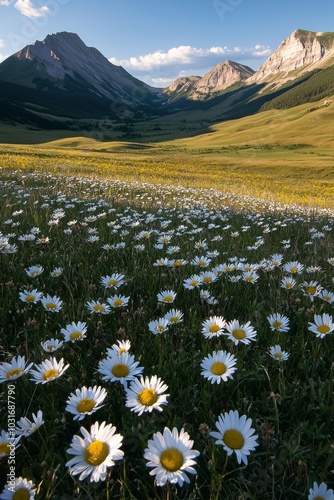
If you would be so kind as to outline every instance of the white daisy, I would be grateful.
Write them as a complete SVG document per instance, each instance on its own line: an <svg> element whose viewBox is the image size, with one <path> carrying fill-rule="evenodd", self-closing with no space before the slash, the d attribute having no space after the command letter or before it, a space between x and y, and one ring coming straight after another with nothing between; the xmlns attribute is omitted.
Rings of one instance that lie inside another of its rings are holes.
<svg viewBox="0 0 334 500"><path fill-rule="evenodd" d="M321 315L315 315L314 318L314 323L310 322L309 321L309 326L308 330L316 334L317 337L322 338L331 333L334 331L334 324L332 316L326 313L325 313Z"/></svg>
<svg viewBox="0 0 334 500"><path fill-rule="evenodd" d="M279 345L275 345L270 347L269 352L270 356L277 361L284 361L288 360L289 356L289 353L285 351L282 351L281 347Z"/></svg>
<svg viewBox="0 0 334 500"><path fill-rule="evenodd" d="M309 297L312 303L314 301L314 297L319 296L322 290L322 286L316 281L311 281L309 282L303 282L300 286L305 296Z"/></svg>
<svg viewBox="0 0 334 500"><path fill-rule="evenodd" d="M59 362L54 358L44 360L41 364L35 364L36 370L32 369L31 372L32 376L31 380L38 384L40 383L43 384L50 382L57 379L63 375L70 365L64 365L64 359L62 358Z"/></svg>
<svg viewBox="0 0 334 500"><path fill-rule="evenodd" d="M274 313L267 317L267 319L270 325L271 330L274 331L285 332L289 331L289 320L286 316L282 315L279 313Z"/></svg>
<svg viewBox="0 0 334 500"><path fill-rule="evenodd" d="M182 322L183 320L183 313L179 310L175 309L171 309L170 311L165 314L163 318L167 320L169 325L170 325Z"/></svg>
<svg viewBox="0 0 334 500"><path fill-rule="evenodd" d="M53 339L53 338L48 340L40 343L44 351L50 353L54 352L63 346L64 342L57 339Z"/></svg>
<svg viewBox="0 0 334 500"><path fill-rule="evenodd" d="M319 298L326 302L330 303L330 304L334 303L334 293L331 292L326 289L323 289L319 295Z"/></svg>
<svg viewBox="0 0 334 500"><path fill-rule="evenodd" d="M194 274L189 278L185 280L184 279L183 285L185 289L189 289L190 290L201 286L203 283L201 278L200 275Z"/></svg>
<svg viewBox="0 0 334 500"><path fill-rule="evenodd" d="M10 362L4 362L0 364L0 382L7 382L15 380L27 373L28 373L33 365L33 363L29 363L26 367L25 356L19 356L16 358L14 356Z"/></svg>
<svg viewBox="0 0 334 500"><path fill-rule="evenodd" d="M295 280L291 277L285 277L281 280L280 287L286 289L292 289L296 284L296 280Z"/></svg>
<svg viewBox="0 0 334 500"><path fill-rule="evenodd" d="M29 436L37 430L40 426L44 424L43 415L42 411L40 410L39 410L36 415L32 412L32 417L33 421L31 421L26 417L21 417L21 418L16 424L16 436L22 436L27 437Z"/></svg>
<svg viewBox="0 0 334 500"><path fill-rule="evenodd" d="M112 308L117 308L126 307L128 304L130 297L126 297L121 295L115 295L107 299L108 304L109 303Z"/></svg>
<svg viewBox="0 0 334 500"><path fill-rule="evenodd" d="M153 439L148 441L148 446L145 450L144 457L147 461L147 467L153 468L149 475L155 476L157 486L163 486L168 482L173 484L177 483L181 487L184 482L189 483L190 481L186 473L196 474L196 470L192 467L197 463L194 459L200 454L197 450L192 450L193 442L190 438L189 434L182 429L179 434L177 428L174 427L171 432L166 426L162 435L159 431L153 435Z"/></svg>
<svg viewBox="0 0 334 500"><path fill-rule="evenodd" d="M19 297L21 301L28 303L33 303L35 304L41 300L43 296L43 292L39 292L35 289L34 289L30 291L28 290L23 290L25 291L19 293Z"/></svg>
<svg viewBox="0 0 334 500"><path fill-rule="evenodd" d="M115 273L114 274L105 276L100 279L100 283L106 288L117 288L121 286L124 282L125 275L121 274Z"/></svg>
<svg viewBox="0 0 334 500"><path fill-rule="evenodd" d="M89 302L90 301L86 302L86 306L91 314L100 314L105 315L110 313L112 308L108 305L99 301L93 301Z"/></svg>
<svg viewBox="0 0 334 500"><path fill-rule="evenodd" d="M168 330L169 322L165 317L161 318L157 319L159 320L152 320L148 325L149 330L153 333L156 334L161 334L166 331Z"/></svg>
<svg viewBox="0 0 334 500"><path fill-rule="evenodd" d="M65 410L75 415L73 420L82 420L86 415L90 415L99 409L103 406L102 404L105 399L107 395L107 391L100 386L96 386L88 388L85 386L80 389L76 389L74 393L72 392L66 401L67 405Z"/></svg>
<svg viewBox="0 0 334 500"><path fill-rule="evenodd" d="M325 483L321 483L319 486L317 482L313 482L313 487L309 489L309 491L308 500L334 500L334 493L332 489L328 489L327 485Z"/></svg>
<svg viewBox="0 0 334 500"><path fill-rule="evenodd" d="M304 267L305 266L297 261L290 261L283 265L283 270L288 273L293 274L299 274L303 271Z"/></svg>
<svg viewBox="0 0 334 500"><path fill-rule="evenodd" d="M173 303L176 297L176 293L172 290L165 290L159 293L158 292L157 298L158 302L166 303L168 304Z"/></svg>
<svg viewBox="0 0 334 500"><path fill-rule="evenodd" d="M80 321L77 323L73 322L60 330L60 331L64 336L64 341L68 341L73 343L77 341L82 340L86 337L87 328L87 324L84 322L80 322Z"/></svg>
<svg viewBox="0 0 334 500"><path fill-rule="evenodd" d="M29 268L25 269L26 273L29 277L34 278L40 275L44 270L44 269L42 266L38 265L34 266L30 266Z"/></svg>
<svg viewBox="0 0 334 500"><path fill-rule="evenodd" d="M3 500L15 500L19 499L26 500L31 500L35 498L35 489L34 491L35 486L33 482L21 477L17 477L19 478L15 478L15 481L9 481L1 493L0 498Z"/></svg>
<svg viewBox="0 0 334 500"><path fill-rule="evenodd" d="M69 469L71 475L76 475L80 474L79 479L81 481L90 476L90 481L95 482L104 481L107 477L107 469L115 465L115 460L121 460L125 453L120 449L123 438L121 434L115 434L117 428L109 424L96 422L90 429L90 432L83 427L79 428L83 438L78 435L73 436L71 447L66 451L70 455L75 456L65 464Z"/></svg>
<svg viewBox="0 0 334 500"><path fill-rule="evenodd" d="M226 323L225 319L221 316L214 316L209 318L209 319L202 322L202 334L203 334L205 338L209 338L218 337L224 334L223 330L226 324Z"/></svg>
<svg viewBox="0 0 334 500"><path fill-rule="evenodd" d="M255 431L251 426L252 424L252 420L244 415L240 416L238 410L232 411L232 410L228 413L226 412L218 417L218 421L215 424L219 432L210 432L211 436L217 439L216 444L218 445L222 445L229 456L234 452L236 453L237 460L240 465L242 461L246 465L248 464L248 460L247 456L253 451L258 444L256 441L258 437L257 435L253 435Z"/></svg>
<svg viewBox="0 0 334 500"><path fill-rule="evenodd" d="M239 342L241 343L248 344L252 341L256 340L256 335L257 333L248 321L244 326L240 324L238 320L232 320L231 322L227 323L225 327L227 331L228 339L233 341L237 346Z"/></svg>
<svg viewBox="0 0 334 500"><path fill-rule="evenodd" d="M237 361L235 356L223 350L218 351L213 351L213 353L204 358L201 364L202 371L201 375L211 381L211 384L217 383L218 385L222 381L226 382L229 379L233 379L233 374L237 369L236 365Z"/></svg>
<svg viewBox="0 0 334 500"><path fill-rule="evenodd" d="M55 313L60 311L62 307L62 300L54 295L53 297L48 294L44 297L42 297L41 302L45 310L49 312Z"/></svg>
<svg viewBox="0 0 334 500"><path fill-rule="evenodd" d="M113 382L118 381L125 385L129 381L135 379L135 377L141 374L144 368L139 366L139 362L135 360L134 356L126 352L121 354L113 353L105 359L101 360L99 364L98 372L103 375L102 380L110 381Z"/></svg>
<svg viewBox="0 0 334 500"><path fill-rule="evenodd" d="M140 416L145 412L150 412L154 409L161 411L163 410L161 405L166 405L169 394L163 394L168 388L168 386L156 376L152 376L151 378L147 377L133 380L130 384L129 388L126 389L126 396L127 398L125 406Z"/></svg>
<svg viewBox="0 0 334 500"><path fill-rule="evenodd" d="M111 346L112 347L107 349L107 356L111 356L115 351L118 354L122 354L129 351L131 347L131 342L128 340L117 340L117 344L114 344Z"/></svg>

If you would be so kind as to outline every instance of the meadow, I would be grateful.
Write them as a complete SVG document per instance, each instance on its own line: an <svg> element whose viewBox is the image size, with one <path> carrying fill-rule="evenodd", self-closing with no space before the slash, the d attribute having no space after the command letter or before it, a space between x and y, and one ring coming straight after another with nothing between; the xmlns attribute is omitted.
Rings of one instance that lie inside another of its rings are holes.
<svg viewBox="0 0 334 500"><path fill-rule="evenodd" d="M113 143L93 151L82 138L63 147L0 146L0 191L2 202L0 222L0 348L1 358L0 453L1 498L82 499L290 499L324 498L324 486L319 494L318 485L334 486L333 385L334 223L333 186L330 173L325 164L291 168L295 151L280 150L272 160L277 170L268 167L268 149L257 148L252 158L249 149L217 151L186 151L166 147L164 156L155 148ZM16 497L2 488L13 478L21 478Z"/></svg>

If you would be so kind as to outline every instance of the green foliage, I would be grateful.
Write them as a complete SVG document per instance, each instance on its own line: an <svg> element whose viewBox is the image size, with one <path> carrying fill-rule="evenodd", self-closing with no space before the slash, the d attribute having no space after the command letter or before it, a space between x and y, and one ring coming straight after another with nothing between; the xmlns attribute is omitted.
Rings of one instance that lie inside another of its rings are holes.
<svg viewBox="0 0 334 500"><path fill-rule="evenodd" d="M305 499L313 481L333 483L332 424L334 403L332 354L334 337L331 333L321 340L307 329L315 314L332 313L332 303L305 294L305 281L317 280L323 288L333 289L332 237L334 226L334 212L300 208L288 209L271 202L216 190L186 189L179 186L122 181L90 174L87 165L78 165L76 175L69 168L69 176L61 175L59 165L49 151L44 151L45 166L41 152L38 162L21 155L26 168L8 168L10 157L1 171L0 193L3 200L0 217L1 231L17 248L17 253L0 252L0 341L3 360L19 354L35 364L49 356L41 350L41 342L52 337L61 339L60 329L73 321L85 321L88 326L87 338L64 346L53 354L59 360L62 356L71 367L58 380L37 386L26 376L15 381L16 419L42 409L45 422L39 430L23 440L16 452L16 473L32 480L38 487L37 499L93 498L217 500L221 498L259 499L288 498ZM168 386L169 400L162 412L155 411L138 416L125 407L125 392L121 384L102 381L97 369L106 352L116 340L131 340L131 351L147 376L158 375ZM65 465L69 457L65 451L82 424L87 430L94 421L112 423L123 436L124 460L112 467L105 482L94 484L71 477ZM189 485L157 488L142 455L150 438L165 427L185 428L200 453ZM251 418L260 445L249 456L248 466L238 464L234 455L228 458L225 451L210 436L219 414L232 409ZM206 339L201 332L202 322L215 315L251 323L257 331L256 342L235 345L224 335ZM105 387L108 394L105 406L79 423L65 409L67 398L77 387L96 385ZM237 357L237 370L233 379L213 385L201 375L201 360L214 350L227 350ZM117 292L130 297L129 305L106 315L91 315L86 306L87 300L105 300L115 292L101 286L101 277L115 272L125 274L126 280ZM204 271L192 263L194 256L216 251L207 270L225 262L239 263L232 272L219 274L217 281L187 291L182 284L190 275ZM170 326L165 334L155 335L148 330L148 322L165 314L170 305L157 302L157 294L166 288L176 291L175 307L184 313L183 322ZM59 296L64 304L58 313L47 312L42 305L20 302L19 292L28 288ZM157 246L159 235L170 234L171 244L181 247L176 256L187 261L185 266L154 266L158 258L175 258L167 253L167 245ZM295 276L297 283L290 291L279 286L286 273L282 264L298 260L305 268ZM284 333L271 330L266 316L278 311L289 319L291 329ZM257 282L231 281L232 276L242 275L241 262L257 265ZM0 428L7 426L7 383L1 383ZM288 361L278 362L269 356L268 349L278 343L290 354ZM44 272L32 279L24 269L37 264L43 265ZM23 241L18 237L30 233L33 227L40 230L35 241ZM273 267L267 265L274 253L282 254L283 263ZM1 459L0 470L2 485L8 471L7 459ZM213 305L200 297L200 290L209 292L218 302ZM65 213L56 225L49 225L57 208ZM49 274L57 266L64 268L60 277L54 278ZM200 251L194 246L205 239L209 248ZM99 237L94 243L87 240L91 232ZM49 236L49 242L37 243L41 236ZM149 238L140 235L142 231L150 231ZM54 163L55 174L49 173Z"/></svg>
<svg viewBox="0 0 334 500"><path fill-rule="evenodd" d="M272 109L287 109L306 103L318 101L334 94L334 66L312 73L307 79L298 85L266 103L261 107L261 111Z"/></svg>

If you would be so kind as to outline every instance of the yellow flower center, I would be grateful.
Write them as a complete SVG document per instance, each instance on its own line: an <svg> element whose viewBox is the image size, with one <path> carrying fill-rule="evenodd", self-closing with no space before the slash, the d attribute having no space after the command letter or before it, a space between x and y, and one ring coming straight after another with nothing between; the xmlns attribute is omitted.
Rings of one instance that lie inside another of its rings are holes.
<svg viewBox="0 0 334 500"><path fill-rule="evenodd" d="M111 286L116 286L118 282L118 281L114 279L110 279L108 282L108 285Z"/></svg>
<svg viewBox="0 0 334 500"><path fill-rule="evenodd" d="M93 310L97 312L103 312L105 311L105 307L103 305L99 304L95 304L93 307Z"/></svg>
<svg viewBox="0 0 334 500"><path fill-rule="evenodd" d="M190 286L194 286L193 287L197 285L198 284L198 280L193 280L190 282Z"/></svg>
<svg viewBox="0 0 334 500"><path fill-rule="evenodd" d="M25 297L25 301L29 303L34 302L35 298L35 296L33 295L28 295Z"/></svg>
<svg viewBox="0 0 334 500"><path fill-rule="evenodd" d="M282 359L283 357L282 353L278 353L278 352L276 353L272 356L276 359Z"/></svg>
<svg viewBox="0 0 334 500"><path fill-rule="evenodd" d="M212 282L212 278L210 276L206 276L205 278L204 276L203 282L206 283L210 283Z"/></svg>
<svg viewBox="0 0 334 500"><path fill-rule="evenodd" d="M250 282L254 280L254 277L253 276L249 276L245 278L246 283L247 282Z"/></svg>
<svg viewBox="0 0 334 500"><path fill-rule="evenodd" d="M224 443L231 449L235 450L236 449L240 449L242 448L244 444L244 440L243 436L240 432L240 431L234 429L230 429L226 431L225 432L223 438Z"/></svg>
<svg viewBox="0 0 334 500"><path fill-rule="evenodd" d="M202 260L201 260L199 261L198 262L198 266L204 267L206 264L206 262Z"/></svg>
<svg viewBox="0 0 334 500"><path fill-rule="evenodd" d="M298 271L298 267L295 266L291 268L290 271L292 273L297 273Z"/></svg>
<svg viewBox="0 0 334 500"><path fill-rule="evenodd" d="M169 320L171 323L175 323L179 321L180 318L178 316L174 316L169 319Z"/></svg>
<svg viewBox="0 0 334 500"><path fill-rule="evenodd" d="M57 306L56 305L55 303L47 303L46 305L46 309L51 310L55 310Z"/></svg>
<svg viewBox="0 0 334 500"><path fill-rule="evenodd" d="M127 352L127 349L125 348L120 348L119 350L119 354L122 354Z"/></svg>
<svg viewBox="0 0 334 500"><path fill-rule="evenodd" d="M226 365L222 362L216 361L218 362L213 363L211 367L211 372L215 375L223 375L226 371L227 370Z"/></svg>
<svg viewBox="0 0 334 500"><path fill-rule="evenodd" d="M123 300L119 299L118 299L114 301L114 305L115 307L119 307L123 304Z"/></svg>
<svg viewBox="0 0 334 500"><path fill-rule="evenodd" d="M323 297L323 300L328 301L332 300L331 299L331 297L327 295L323 295L322 299Z"/></svg>
<svg viewBox="0 0 334 500"><path fill-rule="evenodd" d="M88 445L84 453L84 458L88 464L94 466L98 466L102 464L106 459L109 453L109 448L107 444L102 441L97 440Z"/></svg>
<svg viewBox="0 0 334 500"><path fill-rule="evenodd" d="M182 262L180 261L175 261L173 264L174 267L177 267L182 266Z"/></svg>
<svg viewBox="0 0 334 500"><path fill-rule="evenodd" d="M44 372L43 376L44 380L53 379L57 376L55 375L59 375L61 373L57 370L55 369L51 369Z"/></svg>
<svg viewBox="0 0 334 500"><path fill-rule="evenodd" d="M330 327L327 325L323 324L323 325L318 326L318 332L323 334L327 334L330 330Z"/></svg>
<svg viewBox="0 0 334 500"><path fill-rule="evenodd" d="M309 286L309 288L308 286L306 290L310 295L314 295L315 294L317 290L316 291L316 287L312 286Z"/></svg>
<svg viewBox="0 0 334 500"><path fill-rule="evenodd" d="M275 329L278 329L282 327L282 323L280 321L276 320L275 320L272 325Z"/></svg>
<svg viewBox="0 0 334 500"><path fill-rule="evenodd" d="M95 407L96 403L93 399L89 398L84 398L77 404L77 408L78 412L83 413L87 413L89 412Z"/></svg>
<svg viewBox="0 0 334 500"><path fill-rule="evenodd" d="M114 376L118 378L122 378L127 376L129 373L129 369L127 365L123 363L118 363L113 366L111 371Z"/></svg>
<svg viewBox="0 0 334 500"><path fill-rule="evenodd" d="M9 379L14 376L17 375L18 375L24 370L21 368L16 368L18 369L13 369L8 371L6 377L8 379Z"/></svg>
<svg viewBox="0 0 334 500"><path fill-rule="evenodd" d="M209 329L210 333L217 333L220 329L219 325L215 324L213 324L209 326Z"/></svg>
<svg viewBox="0 0 334 500"><path fill-rule="evenodd" d="M138 399L141 404L147 406L151 406L155 403L157 402L158 396L155 390L153 389L147 388L149 389L145 389L138 394Z"/></svg>
<svg viewBox="0 0 334 500"><path fill-rule="evenodd" d="M33 277L41 273L40 272L39 270L34 270L30 272L30 276Z"/></svg>
<svg viewBox="0 0 334 500"><path fill-rule="evenodd" d="M286 287L287 289L291 289L293 285L291 284L293 283L286 283Z"/></svg>
<svg viewBox="0 0 334 500"><path fill-rule="evenodd" d="M312 498L314 499L312 500L325 500L325 497L321 496L317 496Z"/></svg>
<svg viewBox="0 0 334 500"><path fill-rule="evenodd" d="M16 490L13 495L12 498L14 500L28 500L30 499L30 495L29 491L25 488L21 488L17 490Z"/></svg>
<svg viewBox="0 0 334 500"><path fill-rule="evenodd" d="M175 472L179 470L183 464L184 460L183 455L178 449L174 448L170 448L163 451L160 457L160 462L163 467L168 471L171 472Z"/></svg>
<svg viewBox="0 0 334 500"><path fill-rule="evenodd" d="M9 443L5 442L0 442L0 455L3 454L10 454L10 449L11 451Z"/></svg>
<svg viewBox="0 0 334 500"><path fill-rule="evenodd" d="M245 331L242 329L235 329L232 333L233 337L239 340L240 339L242 339L246 337Z"/></svg>
<svg viewBox="0 0 334 500"><path fill-rule="evenodd" d="M168 295L164 297L163 296L163 301L166 302L172 302L174 300L173 296L169 295Z"/></svg>
<svg viewBox="0 0 334 500"><path fill-rule="evenodd" d="M82 332L77 331L70 333L70 339L72 340L76 340L80 339L83 335Z"/></svg>

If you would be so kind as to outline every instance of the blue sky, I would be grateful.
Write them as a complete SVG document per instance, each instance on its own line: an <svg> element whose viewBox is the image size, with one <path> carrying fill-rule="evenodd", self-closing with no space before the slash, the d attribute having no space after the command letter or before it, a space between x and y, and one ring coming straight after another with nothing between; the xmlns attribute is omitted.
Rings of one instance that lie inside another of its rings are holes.
<svg viewBox="0 0 334 500"><path fill-rule="evenodd" d="M230 59L257 69L278 46L286 38L297 28L315 31L334 31L334 0L324 0L317 2L306 0L109 0L0 0L0 61L36 40L42 40L49 34L61 31L76 32L88 46L94 46L113 63L121 65L134 76L152 85L164 87L179 76L192 75L203 75L217 63Z"/></svg>

